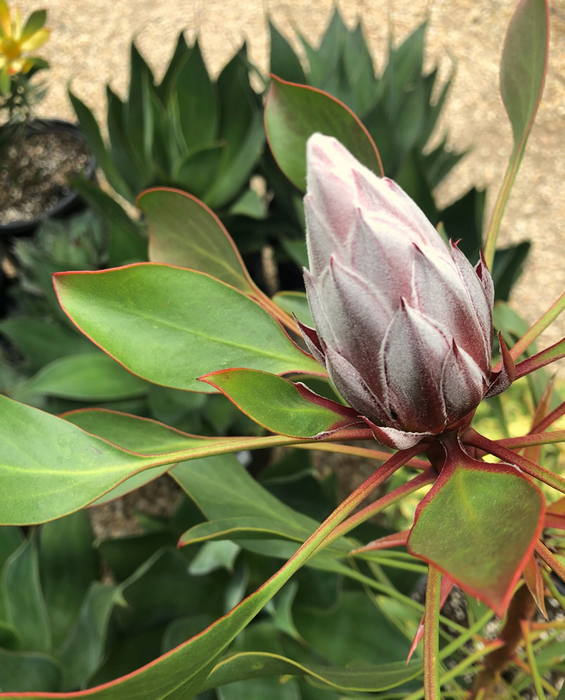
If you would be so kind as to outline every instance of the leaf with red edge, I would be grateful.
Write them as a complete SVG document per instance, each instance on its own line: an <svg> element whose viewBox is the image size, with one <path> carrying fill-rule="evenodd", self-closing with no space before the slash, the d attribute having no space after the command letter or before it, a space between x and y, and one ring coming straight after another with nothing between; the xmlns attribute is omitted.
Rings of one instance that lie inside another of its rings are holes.
<svg viewBox="0 0 565 700"><path fill-rule="evenodd" d="M327 93L317 89L284 81L272 75L272 78L265 109L265 123L269 145L280 168L294 185L304 191L306 187L306 142L312 134L318 132L336 138L347 147L358 160L378 175L383 175L381 161L376 147L366 128L355 114L341 102Z"/></svg>
<svg viewBox="0 0 565 700"><path fill-rule="evenodd" d="M202 376L200 380L209 384L219 390L252 419L272 432L297 438L322 437L339 429L359 427L365 433L369 433L355 411L316 394L302 384L290 382L276 375L260 371L245 369L229 369Z"/></svg>
<svg viewBox="0 0 565 700"><path fill-rule="evenodd" d="M204 272L248 294L254 294L257 290L230 235L214 212L194 196L176 189L161 187L147 190L138 197L137 205L143 213L149 230L149 258L152 262L169 264Z"/></svg>
<svg viewBox="0 0 565 700"><path fill-rule="evenodd" d="M203 374L231 367L244 367L280 373L324 374L320 365L293 342L274 318L257 303L242 292L204 273L161 264L143 263L99 272L59 273L54 276L54 284L61 306L76 326L104 351L134 373L151 382L172 388L202 392L210 389L196 379Z"/></svg>
<svg viewBox="0 0 565 700"><path fill-rule="evenodd" d="M545 508L543 495L531 481L517 470L505 464L492 465L475 461L460 451L449 458L433 488L418 506L413 527L408 542L408 548L411 553L437 566L467 592L485 602L500 616L504 613L515 586L541 532Z"/></svg>

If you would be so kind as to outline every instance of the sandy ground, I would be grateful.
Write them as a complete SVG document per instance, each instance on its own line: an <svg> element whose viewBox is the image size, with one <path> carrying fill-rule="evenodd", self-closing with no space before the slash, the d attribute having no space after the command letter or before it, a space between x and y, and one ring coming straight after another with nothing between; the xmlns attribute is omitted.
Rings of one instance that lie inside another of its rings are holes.
<svg viewBox="0 0 565 700"><path fill-rule="evenodd" d="M140 49L159 76L169 59L178 33L184 26L189 37L198 33L208 65L215 74L244 39L248 40L251 58L261 69L267 68L268 36L264 12L268 10L275 24L289 36L294 25L315 43L329 20L333 0L292 0L285 2L253 0L196 0L182 3L170 0L18 0L23 14L42 6L48 8L52 37L42 53L52 64L50 93L41 108L41 115L74 118L65 93L67 80L73 78L73 89L102 117L104 113L104 88L106 81L123 93L128 80L128 48L131 37L135 35ZM443 75L447 75L454 60L457 66L457 75L440 129L448 128L453 149L473 149L437 192L441 203L445 205L472 186L488 187L491 207L511 149L511 132L498 92L498 68L503 38L516 0L341 0L338 4L346 21L351 24L360 15L374 58L381 67L386 53L386 36L391 25L397 42L429 16L428 64L439 63ZM544 98L507 211L501 234L502 244L532 238L534 245L528 267L514 295L514 306L533 323L565 289L565 0L551 0L551 34L550 63ZM543 336L547 343L556 341L565 335L565 315Z"/></svg>

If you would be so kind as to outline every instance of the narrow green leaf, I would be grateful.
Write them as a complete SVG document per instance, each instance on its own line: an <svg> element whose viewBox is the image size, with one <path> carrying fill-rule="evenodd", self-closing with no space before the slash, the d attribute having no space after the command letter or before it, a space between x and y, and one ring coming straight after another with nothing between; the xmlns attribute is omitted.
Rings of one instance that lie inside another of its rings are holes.
<svg viewBox="0 0 565 700"><path fill-rule="evenodd" d="M506 205L524 153L526 145L542 96L547 67L549 38L549 8L547 0L521 0L518 5L509 25L503 50L500 75L501 96L512 126L514 144L504 179L495 204L485 243L485 258L488 266L492 267L498 233Z"/></svg>
<svg viewBox="0 0 565 700"><path fill-rule="evenodd" d="M410 552L432 564L455 580L465 591L487 603L502 617L517 581L539 535L543 523L544 499L538 488L526 477L512 467L502 464L490 465L467 458L460 457L447 465L431 490L418 507L415 520L408 542Z"/></svg>
<svg viewBox="0 0 565 700"><path fill-rule="evenodd" d="M132 193L137 193L142 189L144 182L144 171L143 154L132 148L132 144L129 140L129 130L124 127L124 115L126 106L107 84L106 88L107 104L107 124L113 161Z"/></svg>
<svg viewBox="0 0 565 700"><path fill-rule="evenodd" d="M231 367L243 367L280 373L301 372L321 374L318 363L292 343L277 322L255 302L239 291L201 272L155 264L140 264L117 269L93 273L63 273L56 276L54 282L61 304L71 319L84 333L132 372L152 382L178 389L202 391L206 388L197 378L208 372Z"/></svg>
<svg viewBox="0 0 565 700"><path fill-rule="evenodd" d="M301 84L306 83L305 74L299 59L289 43L283 35L278 31L269 18L268 22L270 34L270 71L282 79L291 82Z"/></svg>
<svg viewBox="0 0 565 700"><path fill-rule="evenodd" d="M202 376L201 380L215 387L225 395L248 416L272 432L300 438L316 437L360 423L359 415L353 410L317 395L302 384L295 384L276 375L254 370L242 369L230 369Z"/></svg>
<svg viewBox="0 0 565 700"><path fill-rule="evenodd" d="M87 593L75 623L63 645L56 657L61 663L64 669L63 682L63 690L67 691L85 687L88 680L100 666L105 656L105 645L111 613L116 601L116 590L114 586L97 582L93 582Z"/></svg>
<svg viewBox="0 0 565 700"><path fill-rule="evenodd" d="M51 652L51 632L39 576L38 556L36 538L32 535L8 559L2 572L1 583L5 606L7 619L17 630L21 638L22 651Z"/></svg>
<svg viewBox="0 0 565 700"><path fill-rule="evenodd" d="M203 690L245 679L274 676L308 676L322 684L327 689L333 688L347 692L375 692L392 688L405 682L421 673L421 664L416 661L407 664L403 661L387 664L347 668L343 667L304 665L285 657L275 654L256 652L244 652L229 656L217 664L203 686Z"/></svg>
<svg viewBox="0 0 565 700"><path fill-rule="evenodd" d="M95 351L61 358L46 366L18 390L22 394L51 396L81 401L110 401L131 398L144 395L147 391L148 386L145 382L129 372L111 358L103 353Z"/></svg>
<svg viewBox="0 0 565 700"><path fill-rule="evenodd" d="M162 188L157 188L142 193L137 203L144 215L148 225L150 238L149 249L149 256L152 262L173 264L206 273L248 294L253 294L255 289L238 251L229 234L217 216L205 205L190 195L180 191Z"/></svg>
<svg viewBox="0 0 565 700"><path fill-rule="evenodd" d="M84 598L90 585L100 575L100 564L96 553L93 548L93 537L87 512L82 511L46 524L40 529L40 542L39 557L42 584L52 632L53 646L56 653L70 631L80 610Z"/></svg>
<svg viewBox="0 0 565 700"><path fill-rule="evenodd" d="M357 159L377 174L382 174L379 156L375 145L366 129L357 117L343 104L323 91L308 87L295 85L279 79L273 75L268 95L265 111L265 120L268 140L274 156L285 175L300 189L304 191L306 186L306 142L313 133L318 132L335 137L347 147Z"/></svg>
<svg viewBox="0 0 565 700"><path fill-rule="evenodd" d="M175 85L175 91L177 96L180 116L180 124L186 145L189 151L197 148L204 144L214 142L217 137L218 122L217 101L215 92L202 57L198 42L196 40L188 58L184 62L178 73Z"/></svg>
<svg viewBox="0 0 565 700"><path fill-rule="evenodd" d="M170 91L172 90L180 70L190 55L191 50L187 45L184 36L184 31L180 31L173 55L162 80L156 90L157 95L162 102L165 103L169 100Z"/></svg>
<svg viewBox="0 0 565 700"><path fill-rule="evenodd" d="M68 92L69 98L77 116L81 130L87 141L89 148L95 157L99 165L104 172L111 186L123 197L128 200L133 202L135 195L126 183L114 164L113 160L106 148L102 138L98 124L91 110L77 97L72 92L69 87Z"/></svg>
<svg viewBox="0 0 565 700"><path fill-rule="evenodd" d="M141 163L146 171L143 175L150 178L152 174L152 162L149 158L153 136L153 124L152 124L148 91L154 84L153 76L149 67L139 52L133 40L130 47L130 81L128 99L125 105L125 111L123 115L123 130L127 137L131 151ZM134 192L134 198L139 192Z"/></svg>

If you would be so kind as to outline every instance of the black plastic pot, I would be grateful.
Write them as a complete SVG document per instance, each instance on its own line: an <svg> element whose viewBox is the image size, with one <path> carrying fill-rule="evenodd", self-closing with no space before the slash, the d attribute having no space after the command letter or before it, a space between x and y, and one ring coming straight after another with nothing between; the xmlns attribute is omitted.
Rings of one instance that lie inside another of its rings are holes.
<svg viewBox="0 0 565 700"><path fill-rule="evenodd" d="M65 218L72 214L85 209L86 205L75 191L71 191L58 201L56 205L39 217L28 221L17 221L6 224L0 226L0 240L6 238L32 235L45 218ZM27 135L49 132L66 132L71 134L81 141L86 142L82 133L76 125L62 120L52 119L36 119L29 125ZM89 179L95 179L96 159L91 155L87 163L84 174Z"/></svg>

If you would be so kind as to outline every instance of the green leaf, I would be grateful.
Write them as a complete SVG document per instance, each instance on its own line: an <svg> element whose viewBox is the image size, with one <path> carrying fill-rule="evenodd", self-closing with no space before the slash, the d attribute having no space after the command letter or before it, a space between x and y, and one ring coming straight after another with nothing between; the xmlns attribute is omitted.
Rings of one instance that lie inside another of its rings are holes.
<svg viewBox="0 0 565 700"><path fill-rule="evenodd" d="M281 308L291 315L295 315L301 322L310 327L314 327L314 324L305 293L301 292L284 291L278 293L273 297L273 301Z"/></svg>
<svg viewBox="0 0 565 700"><path fill-rule="evenodd" d="M294 523L280 521L274 518L258 517L253 516L249 517L239 516L240 517L218 519L198 524L184 533L179 542L180 546L206 541L224 540L265 539L288 539L298 542L303 542L309 532L302 527L296 527Z"/></svg>
<svg viewBox="0 0 565 700"><path fill-rule="evenodd" d="M123 128L129 142L131 153L135 155L144 169L144 176L148 178L152 177L153 162L150 156L153 142L153 131L152 112L149 92L154 83L153 75L147 64L139 52L133 40L130 49L130 81L128 99L125 105L125 111L123 115ZM139 192L134 192L135 197Z"/></svg>
<svg viewBox="0 0 565 700"><path fill-rule="evenodd" d="M467 592L485 602L502 616L541 529L544 509L544 499L538 488L517 470L503 464L489 465L462 456L458 457L447 463L437 481L418 507L408 543L409 552L431 563L452 578Z"/></svg>
<svg viewBox="0 0 565 700"><path fill-rule="evenodd" d="M62 668L55 660L45 654L12 652L0 648L0 687L2 691L0 697L21 697L21 693L39 692L44 693L51 693L60 691L62 678ZM50 697L44 695L38 697Z"/></svg>
<svg viewBox="0 0 565 700"><path fill-rule="evenodd" d="M24 42L28 40L45 25L47 14L46 10L39 10L31 13L26 22L21 35L21 41Z"/></svg>
<svg viewBox="0 0 565 700"><path fill-rule="evenodd" d="M268 139L272 152L280 167L293 184L304 191L306 186L306 142L313 133L318 132L335 137L348 148L357 159L377 174L381 173L380 160L375 146L366 129L357 117L343 104L325 92L313 88L291 84L273 77L270 86L265 111L265 121Z"/></svg>
<svg viewBox="0 0 565 700"><path fill-rule="evenodd" d="M512 126L514 144L502 185L496 200L485 243L485 256L488 266L492 267L498 233L506 205L524 153L526 145L542 96L547 67L549 38L549 8L546 0L521 0L509 24L502 56L500 75L501 96Z"/></svg>
<svg viewBox="0 0 565 700"><path fill-rule="evenodd" d="M184 63L190 55L191 50L187 45L184 36L184 31L181 31L178 37L176 46L173 55L161 82L156 89L156 94L163 103L167 102L171 91L174 87L178 73Z"/></svg>
<svg viewBox="0 0 565 700"><path fill-rule="evenodd" d="M8 559L2 572L1 582L6 612L7 621L16 628L21 638L22 651L50 652L51 648L51 634L48 617L39 577L38 555L36 539L33 535L21 545Z"/></svg>
<svg viewBox="0 0 565 700"><path fill-rule="evenodd" d="M291 82L301 84L306 83L305 75L299 59L289 43L283 35L278 31L269 18L268 20L270 35L270 72L282 79Z"/></svg>
<svg viewBox="0 0 565 700"><path fill-rule="evenodd" d="M213 445L219 442L225 442L226 438L203 437L191 435L149 419L109 410L97 409L82 409L64 414L65 420L81 428L88 433L102 438L123 449L143 455L154 455L170 453L193 448L199 448Z"/></svg>
<svg viewBox="0 0 565 700"><path fill-rule="evenodd" d="M42 585L52 633L53 645L56 654L74 624L90 584L100 575L100 564L96 553L93 548L93 538L88 514L82 511L46 524L40 529L40 542L39 557Z"/></svg>
<svg viewBox="0 0 565 700"><path fill-rule="evenodd" d="M145 192L138 198L138 205L144 215L148 225L150 239L149 248L149 256L152 262L167 263L204 272L248 294L254 294L256 289L229 234L217 216L205 205L190 195L183 192L169 189L157 188Z"/></svg>
<svg viewBox="0 0 565 700"><path fill-rule="evenodd" d="M126 370L111 358L103 353L95 351L61 358L46 366L26 383L19 388L20 392L31 395L42 395L81 401L110 401L131 398L144 395L147 391L147 384Z"/></svg>
<svg viewBox="0 0 565 700"><path fill-rule="evenodd" d="M123 581L129 578L140 567L158 551L164 547L175 547L176 539L171 531L158 531L153 532L102 540L97 542L97 549L117 580Z"/></svg>
<svg viewBox="0 0 565 700"><path fill-rule="evenodd" d="M217 136L218 122L217 100L215 92L202 57L198 41L195 41L190 54L183 64L178 73L175 85L175 92L177 96L180 115L180 124L186 145L189 151L216 140Z"/></svg>
<svg viewBox="0 0 565 700"><path fill-rule="evenodd" d="M219 98L220 123L218 137L227 144L215 182L203 196L204 201L214 210L224 206L236 196L245 186L262 152L265 138L261 102L250 86L249 77L249 66L245 43L224 68L218 77L217 86Z"/></svg>
<svg viewBox="0 0 565 700"><path fill-rule="evenodd" d="M87 593L75 624L71 630L64 644L56 656L63 666L64 670L63 681L63 689L67 691L85 687L88 680L100 666L104 658L106 639L110 617L116 601L116 590L114 586L97 582L93 582Z"/></svg>
<svg viewBox="0 0 565 700"><path fill-rule="evenodd" d="M356 663L363 669L365 664L398 662L398 669L402 663L406 669L406 657L411 642L389 622L367 594L361 591L347 591L342 595L340 604L329 610L311 607L305 608L295 605L293 611L294 621L298 631L310 646L315 649L333 664L340 666ZM414 669L420 667L421 662L416 662L410 675L414 675ZM377 635L374 630L380 630Z"/></svg>
<svg viewBox="0 0 565 700"><path fill-rule="evenodd" d="M530 251L531 245L531 241L523 241L523 242L504 248L500 248L496 250L492 272L492 276L495 287L495 299L507 302L510 296L511 290L522 274L524 265Z"/></svg>
<svg viewBox="0 0 565 700"><path fill-rule="evenodd" d="M149 461L120 450L104 441L85 433L68 422L0 396L2 419L0 426L0 442L3 446L0 464L0 473L3 485L3 497L0 501L0 522L7 524L26 524L42 522L65 515L79 509L145 465Z"/></svg>
<svg viewBox="0 0 565 700"><path fill-rule="evenodd" d="M522 0L515 12L509 25L502 56L500 78L501 95L512 126L515 150L519 148L522 141L527 137L540 101L545 77L547 57L548 23L548 10L546 0Z"/></svg>
<svg viewBox="0 0 565 700"><path fill-rule="evenodd" d="M126 106L107 84L106 88L107 104L107 124L112 156L116 167L128 185L131 192L136 193L142 189L144 181L144 166L142 153L138 153L136 149L132 148L132 144L129 138L129 131L124 124L124 114L126 110Z"/></svg>
<svg viewBox="0 0 565 700"><path fill-rule="evenodd" d="M248 416L272 432L300 438L321 436L339 429L360 423L359 415L353 410L317 395L302 384L295 384L276 375L254 370L242 369L230 369L206 375L200 379L215 387L225 395Z"/></svg>
<svg viewBox="0 0 565 700"><path fill-rule="evenodd" d="M244 450L295 444L295 439L276 436L244 438L201 438L185 435L185 449L168 452L154 456L145 457L124 451L104 440L89 434L67 421L0 396L0 409L3 419L0 423L0 442L3 446L0 471L4 492L0 504L0 523L9 525L38 523L64 516L87 505L130 477L143 470L181 461ZM151 422L129 416L137 425L139 441L143 445L143 433ZM183 439L183 433L160 426L165 433L170 432L175 440ZM116 413L99 411L114 423Z"/></svg>
<svg viewBox="0 0 565 700"><path fill-rule="evenodd" d="M116 167L112 158L106 148L103 141L98 124L91 110L77 97L76 97L69 88L68 92L69 98L77 116L79 122L80 128L86 139L90 150L96 159L98 164L102 169L110 184L121 196L130 201L134 201L135 195L130 189Z"/></svg>
<svg viewBox="0 0 565 700"><path fill-rule="evenodd" d="M192 576L189 572L186 555L173 548L167 548L158 551L119 587L126 604L116 611L116 618L121 629L129 631L138 631L159 623L168 622L178 617L209 612L215 617L222 615L222 592L229 578L227 572L219 572L212 576Z"/></svg>
<svg viewBox="0 0 565 700"><path fill-rule="evenodd" d="M354 666L350 668L314 665L304 665L279 655L257 652L244 652L227 657L216 666L205 683L203 689L212 688L239 680L262 677L277 676L308 676L320 682L327 688L334 688L344 691L372 692L395 687L420 674L422 665L415 661L408 664L404 661L388 664Z"/></svg>
<svg viewBox="0 0 565 700"><path fill-rule="evenodd" d="M197 197L202 198L210 187L216 177L223 154L226 148L226 144L221 142L204 145L195 150L191 151L177 166L174 174L174 178L183 189Z"/></svg>
<svg viewBox="0 0 565 700"><path fill-rule="evenodd" d="M240 525L244 526L252 517L263 523L270 522L274 532L282 527L305 540L318 525L316 521L294 510L275 497L249 475L249 474L233 455L221 455L207 458L206 460L186 462L177 465L171 474L180 486L191 498L210 521L240 520ZM181 541L184 545L187 541L186 532Z"/></svg>
<svg viewBox="0 0 565 700"><path fill-rule="evenodd" d="M321 374L318 363L292 343L276 321L254 301L235 289L200 272L154 264L142 264L96 273L64 273L55 277L54 283L62 306L71 319L84 333L132 372L154 383L185 390L204 391L206 387L196 378L212 371L230 367L243 367L280 373L301 372Z"/></svg>
<svg viewBox="0 0 565 700"><path fill-rule="evenodd" d="M11 527L0 527L0 572L1 572L7 559L21 546L23 539L21 528ZM5 646L11 648L17 648L10 641L14 642L17 632L15 628L11 629L11 625L5 622L1 622L6 620L6 614L4 598L4 593L0 587L0 646Z"/></svg>
<svg viewBox="0 0 565 700"><path fill-rule="evenodd" d="M34 367L38 369L61 357L86 352L92 352L93 348L92 344L85 338L57 323L46 323L30 317L18 317L1 321L0 326L0 332L14 342L33 364Z"/></svg>
<svg viewBox="0 0 565 700"><path fill-rule="evenodd" d="M117 201L90 181L83 178L78 178L73 181L73 186L81 196L100 217L109 228L109 245L108 250L109 264L115 266L133 262L147 260L147 241L143 234L143 228L139 223L131 219Z"/></svg>
<svg viewBox="0 0 565 700"><path fill-rule="evenodd" d="M235 561L241 550L240 546L228 540L207 542L198 552L190 564L188 568L189 573L194 576L198 576L205 575L219 569L224 569L233 574Z"/></svg>

